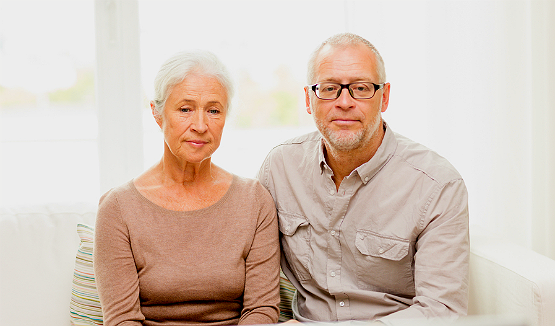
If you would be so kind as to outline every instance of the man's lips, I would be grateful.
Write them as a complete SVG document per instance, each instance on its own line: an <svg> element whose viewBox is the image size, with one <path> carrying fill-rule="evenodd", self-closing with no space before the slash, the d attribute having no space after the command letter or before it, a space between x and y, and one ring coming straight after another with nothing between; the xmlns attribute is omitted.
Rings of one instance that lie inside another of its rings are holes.
<svg viewBox="0 0 555 326"><path fill-rule="evenodd" d="M357 123L361 121L357 119L341 118L331 119L332 123L333 123L337 125L342 125L349 126Z"/></svg>

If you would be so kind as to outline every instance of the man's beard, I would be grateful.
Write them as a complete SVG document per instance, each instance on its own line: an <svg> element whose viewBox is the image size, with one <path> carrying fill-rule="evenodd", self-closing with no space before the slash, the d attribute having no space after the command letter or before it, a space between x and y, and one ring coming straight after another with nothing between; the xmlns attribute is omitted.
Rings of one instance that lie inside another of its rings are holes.
<svg viewBox="0 0 555 326"><path fill-rule="evenodd" d="M328 128L320 121L316 121L317 127L331 147L335 150L340 151L348 151L360 148L366 145L375 133L381 122L381 115L379 112L375 117L373 122L365 129L360 129L356 131L344 130L334 131Z"/></svg>

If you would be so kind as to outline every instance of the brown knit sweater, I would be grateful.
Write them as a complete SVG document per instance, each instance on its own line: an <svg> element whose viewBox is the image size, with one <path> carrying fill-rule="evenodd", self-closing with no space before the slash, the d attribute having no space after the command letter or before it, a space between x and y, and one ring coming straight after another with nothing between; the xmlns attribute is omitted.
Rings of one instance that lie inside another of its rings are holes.
<svg viewBox="0 0 555 326"><path fill-rule="evenodd" d="M171 211L156 205L140 194L131 181L106 193L100 200L95 232L94 265L99 294L104 316L104 325L192 325L268 324L277 322L279 298L279 253L278 230L274 201L266 190L258 181L234 176L231 186L225 195L212 206L194 211Z"/></svg>

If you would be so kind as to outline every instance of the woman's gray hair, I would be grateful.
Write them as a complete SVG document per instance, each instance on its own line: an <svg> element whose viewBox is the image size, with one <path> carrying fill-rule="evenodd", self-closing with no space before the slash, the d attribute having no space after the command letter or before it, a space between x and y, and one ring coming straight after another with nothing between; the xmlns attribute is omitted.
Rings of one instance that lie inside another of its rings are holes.
<svg viewBox="0 0 555 326"><path fill-rule="evenodd" d="M316 70L316 61L319 54L324 47L324 46L328 45L339 48L359 45L363 45L369 48L375 55L377 66L376 68L379 80L378 83L382 83L386 82L386 78L385 67L383 59L378 51L374 46L374 45L364 38L358 35L351 33L341 33L333 36L324 41L312 54L308 62L307 80L310 85L316 82L315 78Z"/></svg>
<svg viewBox="0 0 555 326"><path fill-rule="evenodd" d="M234 92L232 80L226 68L220 60L212 53L208 51L202 51L183 52L177 53L168 59L160 68L155 78L154 85L154 97L152 101L158 114L161 115L164 109L165 104L173 88L190 75L194 73L199 73L216 78L225 90L227 97L226 109L229 110L231 105L231 101Z"/></svg>

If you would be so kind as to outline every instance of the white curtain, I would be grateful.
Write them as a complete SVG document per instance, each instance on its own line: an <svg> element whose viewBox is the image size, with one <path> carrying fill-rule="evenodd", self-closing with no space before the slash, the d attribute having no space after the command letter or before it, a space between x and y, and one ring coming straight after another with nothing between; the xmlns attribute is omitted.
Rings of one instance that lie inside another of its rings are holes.
<svg viewBox="0 0 555 326"><path fill-rule="evenodd" d="M530 2L530 66L529 105L531 114L530 133L531 181L529 217L530 222L529 245L536 251L555 259L555 94L554 90L555 86L555 1L550 0Z"/></svg>

